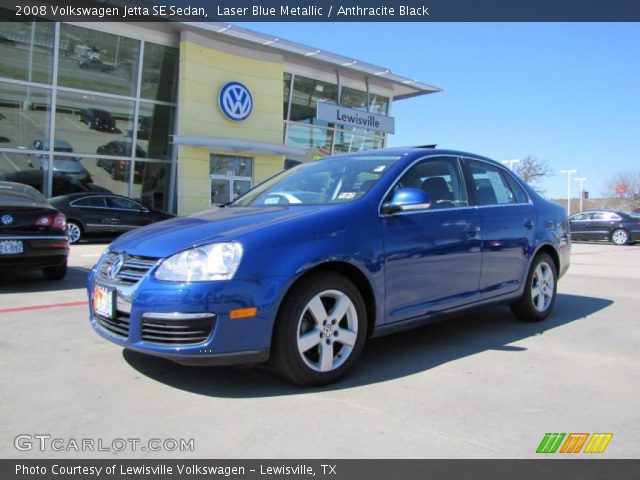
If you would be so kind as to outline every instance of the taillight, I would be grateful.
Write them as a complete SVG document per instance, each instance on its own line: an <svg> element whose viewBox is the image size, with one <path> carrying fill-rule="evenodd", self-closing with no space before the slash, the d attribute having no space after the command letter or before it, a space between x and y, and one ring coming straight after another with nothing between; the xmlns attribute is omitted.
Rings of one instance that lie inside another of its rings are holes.
<svg viewBox="0 0 640 480"><path fill-rule="evenodd" d="M41 227L49 227L53 229L60 230L66 229L66 218L64 214L60 212L56 213L52 213L40 216L36 219L35 225Z"/></svg>
<svg viewBox="0 0 640 480"><path fill-rule="evenodd" d="M65 230L67 226L66 217L63 213L59 212L55 215L52 225L53 230L54 229Z"/></svg>

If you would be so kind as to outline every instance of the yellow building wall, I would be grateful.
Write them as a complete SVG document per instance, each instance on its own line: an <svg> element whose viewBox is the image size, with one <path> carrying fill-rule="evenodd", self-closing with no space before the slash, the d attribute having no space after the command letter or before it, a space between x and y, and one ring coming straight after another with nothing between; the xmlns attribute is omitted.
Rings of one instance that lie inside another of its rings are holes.
<svg viewBox="0 0 640 480"><path fill-rule="evenodd" d="M182 40L180 46L178 135L223 138L265 142L281 145L283 141L283 63L257 59L220 51L191 41ZM246 156L254 159L253 183L256 184L283 169L283 157L279 155L269 155L238 151L228 151L198 147L182 146L178 148L177 177L177 200L178 214L182 215L206 209L210 206L210 170L209 157L211 153ZM239 81L249 89L253 98L253 110L249 118L241 122L233 122L223 115L218 106L218 97L221 86L231 81Z"/></svg>

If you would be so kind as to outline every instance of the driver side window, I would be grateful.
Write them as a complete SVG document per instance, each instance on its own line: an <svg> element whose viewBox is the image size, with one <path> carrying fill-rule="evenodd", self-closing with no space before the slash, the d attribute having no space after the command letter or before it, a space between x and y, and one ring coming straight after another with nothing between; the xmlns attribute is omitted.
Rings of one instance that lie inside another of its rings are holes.
<svg viewBox="0 0 640 480"><path fill-rule="evenodd" d="M412 188L424 190L431 198L431 209L457 208L469 206L465 188L457 159L450 157L439 157L426 159L417 163L406 172L396 184L385 201L389 202L397 190L404 188Z"/></svg>

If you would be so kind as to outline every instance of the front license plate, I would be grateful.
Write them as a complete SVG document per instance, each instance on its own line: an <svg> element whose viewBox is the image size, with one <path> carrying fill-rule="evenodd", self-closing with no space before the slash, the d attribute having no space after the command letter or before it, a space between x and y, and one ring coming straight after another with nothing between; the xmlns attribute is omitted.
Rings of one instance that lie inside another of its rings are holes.
<svg viewBox="0 0 640 480"><path fill-rule="evenodd" d="M92 299L93 297L93 309L96 314L109 318L114 318L115 314L115 300L114 289L109 288L98 285L94 285Z"/></svg>
<svg viewBox="0 0 640 480"><path fill-rule="evenodd" d="M5 240L0 242L0 254L8 254L6 255L15 254L20 254L24 252L23 242L15 240Z"/></svg>

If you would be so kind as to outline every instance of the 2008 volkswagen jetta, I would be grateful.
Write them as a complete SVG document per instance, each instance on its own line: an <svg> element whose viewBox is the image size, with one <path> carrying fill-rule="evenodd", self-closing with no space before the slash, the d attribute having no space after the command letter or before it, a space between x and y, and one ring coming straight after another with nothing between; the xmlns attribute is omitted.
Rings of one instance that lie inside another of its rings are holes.
<svg viewBox="0 0 640 480"><path fill-rule="evenodd" d="M566 214L563 208L546 201L501 164L474 154L428 148L382 150L337 156L292 168L264 182L229 205L135 230L114 241L93 269L88 281L92 325L100 335L129 349L191 365L217 365L270 361L283 375L302 385L320 385L335 381L353 366L368 338L418 325L475 307L501 303L510 305L514 315L525 321L542 321L553 311L558 279L569 267L570 242Z"/></svg>

